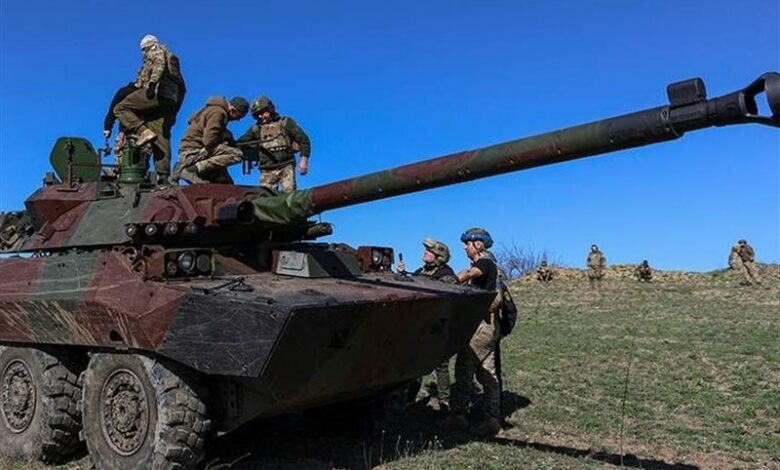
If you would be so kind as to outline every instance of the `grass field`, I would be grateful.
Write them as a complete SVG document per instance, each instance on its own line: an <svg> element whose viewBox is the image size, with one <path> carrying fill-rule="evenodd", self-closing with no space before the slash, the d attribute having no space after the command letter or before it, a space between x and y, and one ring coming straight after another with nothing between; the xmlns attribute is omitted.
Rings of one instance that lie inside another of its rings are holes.
<svg viewBox="0 0 780 470"><path fill-rule="evenodd" d="M411 409L402 434L382 434L369 438L323 429L297 416L260 422L216 442L207 459L210 468L349 469L580 469L625 467L668 470L711 469L780 469L780 268L766 269L764 287L741 287L733 273L663 276L649 285L623 279L608 279L600 291L591 291L583 281L569 280L542 286L534 282L518 282L512 287L522 313L515 333L503 342L505 387L511 392L509 426L494 439L478 442L464 435L442 435L433 425L438 416L422 402ZM49 468L41 465L0 460L0 469L27 470ZM63 468L87 469L87 459L82 456Z"/></svg>

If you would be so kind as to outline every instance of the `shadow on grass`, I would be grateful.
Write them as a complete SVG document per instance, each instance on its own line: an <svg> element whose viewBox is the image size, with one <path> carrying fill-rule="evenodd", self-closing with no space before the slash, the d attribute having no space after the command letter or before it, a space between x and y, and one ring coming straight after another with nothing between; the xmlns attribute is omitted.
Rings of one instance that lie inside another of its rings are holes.
<svg viewBox="0 0 780 470"><path fill-rule="evenodd" d="M423 452L451 449L477 440L472 436L460 433L452 434L442 433L436 424L443 414L431 408L427 400L421 400L408 407L401 429L366 432L350 418L322 420L322 415L289 415L252 423L214 441L208 451L206 470L290 469L319 470L341 469L365 470L397 460L413 457ZM622 457L617 454L502 438L495 438L482 441L499 445L530 449L575 458L584 458L618 466L658 470L696 470L700 467L683 464L669 464L659 460L639 458L630 454ZM512 392L504 392L502 412L506 416L530 405L531 401L527 398Z"/></svg>
<svg viewBox="0 0 780 470"><path fill-rule="evenodd" d="M558 446L513 439L507 439L498 437L487 441L507 446L532 449L543 452L549 453L553 453L574 458L585 458L622 467L647 469L648 470L699 470L700 467L693 465L677 463L667 463L661 460L640 458L632 454L623 455L601 451L597 452L591 450L580 449L562 446Z"/></svg>

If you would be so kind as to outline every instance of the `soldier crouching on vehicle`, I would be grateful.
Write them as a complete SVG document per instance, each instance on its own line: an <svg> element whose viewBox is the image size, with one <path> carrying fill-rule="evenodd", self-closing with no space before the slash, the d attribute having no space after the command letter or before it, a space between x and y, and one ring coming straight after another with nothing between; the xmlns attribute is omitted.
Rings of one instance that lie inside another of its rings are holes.
<svg viewBox="0 0 780 470"><path fill-rule="evenodd" d="M260 186L288 193L294 191L297 187L295 175L295 153L300 152L299 170L301 175L307 175L311 148L311 143L307 134L291 117L281 116L276 112L273 102L264 95L254 100L251 107L251 112L256 121L238 140L238 144L247 154L248 159L257 159L261 170L260 181Z"/></svg>
<svg viewBox="0 0 780 470"><path fill-rule="evenodd" d="M419 275L450 283L457 283L457 276L451 267L447 264L450 258L450 251L446 244L426 237L422 242L424 247L423 258L423 266L414 271L412 275ZM449 406L450 388L449 359L435 368L437 387L437 401L434 407L445 411ZM416 400L417 395L422 385L423 376L411 382L407 390L407 402L412 403ZM399 261L398 270L400 274L408 274L403 261Z"/></svg>
<svg viewBox="0 0 780 470"><path fill-rule="evenodd" d="M457 275L459 282L466 283L496 293L495 299L472 338L469 345L457 353L455 368L455 382L452 387L450 404L451 414L440 422L441 426L448 429L460 431L468 430L476 435L487 436L495 435L500 429L500 384L496 373L494 359L495 347L500 335L497 323L497 313L500 302L500 297L497 292L497 284L498 272L496 264L485 254L488 245L492 245L492 239L489 233L483 229L476 228L465 231L461 237L467 255L471 261L471 266ZM485 415L470 427L467 415L471 401L475 377L483 389L485 405Z"/></svg>
<svg viewBox="0 0 780 470"><path fill-rule="evenodd" d="M210 97L203 108L192 115L188 121L189 125L180 143L179 160L171 176L173 182L183 179L190 183L204 183L208 182L230 184L234 183L227 170L230 165L243 161L243 153L235 144L232 133L227 129L228 122L241 119L247 114L249 107L247 100L241 97L234 97L229 101L223 97Z"/></svg>

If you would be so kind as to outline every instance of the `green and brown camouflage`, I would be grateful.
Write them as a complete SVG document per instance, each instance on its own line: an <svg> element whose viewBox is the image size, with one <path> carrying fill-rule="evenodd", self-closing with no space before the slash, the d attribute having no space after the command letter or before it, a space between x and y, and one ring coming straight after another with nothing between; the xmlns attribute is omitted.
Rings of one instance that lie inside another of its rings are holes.
<svg viewBox="0 0 780 470"><path fill-rule="evenodd" d="M87 140L75 137L58 139L50 157L55 170L25 202L25 210L0 216L0 250L11 256L0 259L0 348L0 363L7 351L40 348L90 358L86 377L96 376L91 365L105 355L150 357L173 364L207 380L211 398L208 405L214 431L226 432L249 420L372 395L429 372L467 344L492 300L493 293L419 277L410 278L391 273L392 249L316 242L316 238L333 233L329 224L308 219L327 210L475 179L674 139L693 129L752 122L780 127L780 74L768 73L740 91L707 101L701 79L670 85L668 105L472 151L463 152L288 194L279 194L263 188L220 184L197 184L184 187L157 185L145 178L146 160L130 145L119 157L120 164L111 177L101 170L101 156ZM15 368L0 368L0 382L23 394L17 360ZM765 92L772 116L759 116L755 98ZM9 413L4 397L0 397L0 412ZM97 386L85 381L84 396Z"/></svg>

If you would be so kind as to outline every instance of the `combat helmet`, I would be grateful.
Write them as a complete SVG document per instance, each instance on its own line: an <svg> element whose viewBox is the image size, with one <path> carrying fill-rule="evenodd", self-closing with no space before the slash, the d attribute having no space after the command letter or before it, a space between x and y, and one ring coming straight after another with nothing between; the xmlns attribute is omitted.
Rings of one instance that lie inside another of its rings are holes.
<svg viewBox="0 0 780 470"><path fill-rule="evenodd" d="M460 240L464 243L471 241L481 241L484 245L487 250L493 245L493 240L491 236L488 231L482 228L476 227L467 230L461 235Z"/></svg>
<svg viewBox="0 0 780 470"><path fill-rule="evenodd" d="M252 115L256 117L265 110L269 109L274 112L275 107L272 101L266 96L259 96L252 101L251 107L251 111Z"/></svg>
<svg viewBox="0 0 780 470"><path fill-rule="evenodd" d="M430 238L425 238L422 243L426 250L429 251L435 255L437 263L440 265L444 265L449 261L450 257L450 251L448 247L445 243L434 240Z"/></svg>

